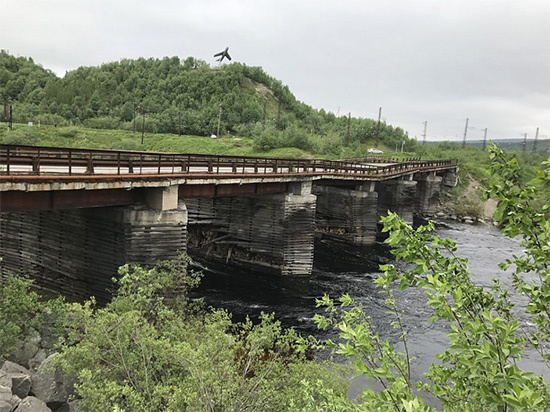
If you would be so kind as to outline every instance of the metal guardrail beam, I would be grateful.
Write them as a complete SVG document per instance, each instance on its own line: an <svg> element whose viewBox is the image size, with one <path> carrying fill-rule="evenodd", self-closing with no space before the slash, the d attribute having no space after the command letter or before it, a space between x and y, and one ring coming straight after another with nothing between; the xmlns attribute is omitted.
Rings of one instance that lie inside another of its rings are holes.
<svg viewBox="0 0 550 412"><path fill-rule="evenodd" d="M382 165L370 163L371 158L335 161L315 159L297 159L239 156L189 154L151 152L64 148L8 145L0 145L0 178L9 176L10 180L33 176L46 176L50 178L65 176L84 177L90 178L110 176L129 177L137 177L141 175L172 176L190 175L195 176L206 174L225 175L300 175L308 176L315 175L355 176L359 178L379 178L399 175L426 170L453 169L457 162L450 160L423 161L415 159Z"/></svg>

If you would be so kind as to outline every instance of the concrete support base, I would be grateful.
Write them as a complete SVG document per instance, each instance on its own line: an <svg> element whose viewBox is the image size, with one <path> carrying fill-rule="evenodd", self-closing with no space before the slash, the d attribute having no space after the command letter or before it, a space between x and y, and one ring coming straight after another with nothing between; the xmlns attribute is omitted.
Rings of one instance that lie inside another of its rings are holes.
<svg viewBox="0 0 550 412"><path fill-rule="evenodd" d="M310 275L312 270L313 260L315 197L311 192L311 182L298 184L290 184L290 193L282 194L192 199L183 199L189 211L189 252L193 255L216 260L229 264L281 275Z"/></svg>
<svg viewBox="0 0 550 412"><path fill-rule="evenodd" d="M394 180L381 181L376 184L376 190L378 193L378 214L381 216L387 215L388 210L398 214L403 220L409 224L413 224L413 215L415 206L417 181L411 180L402 180L392 179Z"/></svg>
<svg viewBox="0 0 550 412"><path fill-rule="evenodd" d="M435 175L435 173L431 173L429 174L423 174L415 176L415 179L418 183L416 193L416 213L423 215L431 215L436 214L439 204L442 182L442 177Z"/></svg>
<svg viewBox="0 0 550 412"><path fill-rule="evenodd" d="M316 221L316 230L323 239L361 246L375 244L377 232L377 223L379 219L377 206L378 202L378 193L374 191L356 190L356 188L340 188L329 186L314 186L314 192L317 196Z"/></svg>
<svg viewBox="0 0 550 412"><path fill-rule="evenodd" d="M129 262L152 264L159 260L175 258L180 250L185 250L186 238L187 212L183 210L158 211L142 207L114 207L106 208L43 211L37 212L0 213L0 276L5 276L10 273L32 277L38 286L69 295L86 297L92 295L103 299L108 297L108 291L113 289L111 278L117 274L118 267Z"/></svg>

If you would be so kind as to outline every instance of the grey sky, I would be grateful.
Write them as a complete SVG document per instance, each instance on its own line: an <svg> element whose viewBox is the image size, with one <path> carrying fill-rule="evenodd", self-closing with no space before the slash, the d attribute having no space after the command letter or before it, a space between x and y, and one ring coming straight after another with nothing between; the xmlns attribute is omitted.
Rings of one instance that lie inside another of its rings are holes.
<svg viewBox="0 0 550 412"><path fill-rule="evenodd" d="M485 127L489 129L489 138L521 137L526 131L532 139L538 126L542 136L550 137L550 0L362 0L162 0L156 1L134 0L0 0L2 19L0 27L0 47L16 55L27 56L61 76L68 70L126 58L175 56L194 56L215 65L212 55L228 46L233 59L253 66L262 66L266 72L287 84L298 99L312 106L343 115L351 112L353 116L376 118L381 105L386 122L409 131L410 137L422 135L423 121L428 120L428 140L463 139L465 118L470 117L469 139L481 138Z"/></svg>

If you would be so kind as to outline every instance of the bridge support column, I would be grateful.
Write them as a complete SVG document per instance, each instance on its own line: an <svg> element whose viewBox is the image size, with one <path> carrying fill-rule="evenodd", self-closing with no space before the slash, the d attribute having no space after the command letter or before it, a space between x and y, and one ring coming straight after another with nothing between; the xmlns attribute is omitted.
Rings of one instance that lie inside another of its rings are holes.
<svg viewBox="0 0 550 412"><path fill-rule="evenodd" d="M167 210L159 210L137 206L122 208L115 211L113 218L122 228L124 259L125 263L153 264L158 261L177 258L180 252L187 251L187 210L184 204L178 208Z"/></svg>
<svg viewBox="0 0 550 412"><path fill-rule="evenodd" d="M431 215L436 214L439 203L442 181L442 177L437 176L435 172L430 172L428 173L423 173L415 175L415 180L417 181L416 200L416 212L420 214Z"/></svg>
<svg viewBox="0 0 550 412"><path fill-rule="evenodd" d="M229 264L281 275L311 275L313 260L315 200L316 196L311 193L311 182L290 183L288 193L280 194L189 199L184 199L189 211L189 250L192 255L216 260Z"/></svg>
<svg viewBox="0 0 550 412"><path fill-rule="evenodd" d="M386 215L388 210L398 214L407 223L412 224L415 205L417 182L410 179L413 175L405 179L395 179L377 182L376 187L378 194L378 214L382 216Z"/></svg>
<svg viewBox="0 0 550 412"><path fill-rule="evenodd" d="M87 297L91 295L104 299L110 297L107 291L113 288L111 278L117 274L118 267L126 263L152 264L158 261L177 257L179 251L186 249L187 210L183 209L163 211L134 206L29 212L10 212L0 214L0 276L5 276L9 273L28 276L34 279L38 286L71 295Z"/></svg>
<svg viewBox="0 0 550 412"><path fill-rule="evenodd" d="M321 237L327 240L353 244L360 246L375 244L377 232L377 223L379 219L377 204L378 204L378 193L374 191L374 182L367 182L362 185L358 185L350 188L316 185L313 192L317 195L316 218L316 231L321 233Z"/></svg>

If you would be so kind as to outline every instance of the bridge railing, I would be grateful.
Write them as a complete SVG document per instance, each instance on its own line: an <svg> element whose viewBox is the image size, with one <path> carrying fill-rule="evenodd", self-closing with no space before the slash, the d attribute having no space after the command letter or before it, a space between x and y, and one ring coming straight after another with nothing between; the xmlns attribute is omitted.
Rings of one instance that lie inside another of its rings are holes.
<svg viewBox="0 0 550 412"><path fill-rule="evenodd" d="M23 175L43 175L47 176L64 175L74 176L85 175L170 175L211 174L224 175L247 174L287 174L308 175L330 174L363 176L367 178L392 176L420 170L454 167L456 163L450 160L422 161L415 159L382 165L348 160L294 159L262 157L189 154L108 150L63 148L5 145L0 145L0 175L18 176Z"/></svg>

